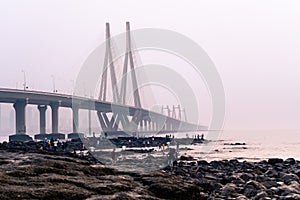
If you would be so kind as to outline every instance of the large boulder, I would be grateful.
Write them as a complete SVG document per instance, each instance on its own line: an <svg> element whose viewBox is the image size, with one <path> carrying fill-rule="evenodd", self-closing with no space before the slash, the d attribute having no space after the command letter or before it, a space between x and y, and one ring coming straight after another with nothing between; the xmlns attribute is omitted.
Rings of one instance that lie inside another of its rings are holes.
<svg viewBox="0 0 300 200"><path fill-rule="evenodd" d="M283 163L283 159L277 158L271 158L269 159L268 160L268 164L275 165L273 164L279 163Z"/></svg>
<svg viewBox="0 0 300 200"><path fill-rule="evenodd" d="M233 195L233 193L235 197L237 193L237 187L236 185L232 183L229 183L227 184L223 187L221 191L221 195L228 197Z"/></svg>
<svg viewBox="0 0 300 200"><path fill-rule="evenodd" d="M256 181L252 180L251 180L247 182L244 187L244 191L243 194L249 198L252 198L256 196L258 192L263 191L267 190L266 189L266 187L262 184Z"/></svg>
<svg viewBox="0 0 300 200"><path fill-rule="evenodd" d="M294 158L289 158L285 160L284 163L285 164L294 165L296 162Z"/></svg>
<svg viewBox="0 0 300 200"><path fill-rule="evenodd" d="M295 193L296 194L300 194L300 187L299 183L295 181L291 181L290 185L284 185L278 188L279 190L280 191L278 193L282 196L287 196L287 195Z"/></svg>
<svg viewBox="0 0 300 200"><path fill-rule="evenodd" d="M300 200L300 194L289 194L289 195L281 197L280 199L283 200Z"/></svg>
<svg viewBox="0 0 300 200"><path fill-rule="evenodd" d="M269 188L276 187L278 186L277 182L273 180L266 180L268 181L263 181L262 183L265 187L269 189Z"/></svg>
<svg viewBox="0 0 300 200"><path fill-rule="evenodd" d="M282 176L282 179L284 183L289 185L291 182L292 181L298 181L299 179L299 177L297 175L293 174L286 174Z"/></svg>
<svg viewBox="0 0 300 200"><path fill-rule="evenodd" d="M252 173L242 173L240 176L240 178L244 180L245 181L253 180L254 176Z"/></svg>
<svg viewBox="0 0 300 200"><path fill-rule="evenodd" d="M166 199L200 199L204 199L206 198L200 196L200 187L199 187L191 182L187 181L185 181L177 176L173 176L158 172L154 172L153 174L145 174L140 177L139 180L144 186L148 188L148 190L156 196L156 197Z"/></svg>
<svg viewBox="0 0 300 200"><path fill-rule="evenodd" d="M265 200L266 198L267 196L268 198L268 194L264 191L262 191L258 193L254 198L254 200Z"/></svg>
<svg viewBox="0 0 300 200"><path fill-rule="evenodd" d="M252 180L248 181L245 185L245 187L249 186L253 186L255 189L260 190L266 190L266 187L262 184L256 181Z"/></svg>

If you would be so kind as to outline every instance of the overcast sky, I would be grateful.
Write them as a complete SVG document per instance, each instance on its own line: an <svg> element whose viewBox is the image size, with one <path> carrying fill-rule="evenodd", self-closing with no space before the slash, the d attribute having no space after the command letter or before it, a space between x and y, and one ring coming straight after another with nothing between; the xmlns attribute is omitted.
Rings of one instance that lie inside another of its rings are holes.
<svg viewBox="0 0 300 200"><path fill-rule="evenodd" d="M195 41L205 50L214 63L222 79L225 90L226 100L226 114L225 129L300 129L300 95L299 91L300 81L300 1L255 0L243 1L238 0L176 1L172 0L158 1L134 1L130 0L122 1L63 1L45 0L28 1L1 0L0 5L0 87L22 88L23 76L22 69L26 72L27 84L31 89L51 91L53 86L51 75L55 76L57 90L70 94L73 80L75 80L82 64L89 54L104 40L105 22L110 22L113 34L124 32L125 21L130 21L133 29L146 28L160 28L172 30L183 34Z"/></svg>

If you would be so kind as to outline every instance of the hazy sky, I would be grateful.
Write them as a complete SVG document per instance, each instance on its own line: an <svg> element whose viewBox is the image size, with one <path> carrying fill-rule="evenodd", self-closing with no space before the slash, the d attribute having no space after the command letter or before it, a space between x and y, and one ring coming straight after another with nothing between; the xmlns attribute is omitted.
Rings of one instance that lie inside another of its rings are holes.
<svg viewBox="0 0 300 200"><path fill-rule="evenodd" d="M0 87L22 88L23 76L22 69L26 72L28 87L38 90L52 90L52 82L51 75L55 75L56 85L59 91L70 93L72 87L72 83L89 53L103 41L105 22L111 22L112 34L117 34L123 32L126 21L130 21L133 28L160 28L172 30L183 34L195 41L206 51L215 64L224 84L226 99L226 114L225 129L300 129L300 94L298 88L300 84L300 1L253 0L245 1L238 0L176 1L172 0L158 1L134 1L130 0L122 1L64 1L44 0L28 1L1 0L0 5Z"/></svg>

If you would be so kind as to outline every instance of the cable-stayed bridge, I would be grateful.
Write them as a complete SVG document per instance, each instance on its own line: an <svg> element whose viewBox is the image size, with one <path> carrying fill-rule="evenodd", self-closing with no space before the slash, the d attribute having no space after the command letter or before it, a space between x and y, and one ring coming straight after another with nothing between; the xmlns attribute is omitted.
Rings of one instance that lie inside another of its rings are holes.
<svg viewBox="0 0 300 200"><path fill-rule="evenodd" d="M74 95L61 94L38 91L30 91L24 87L24 90L10 89L0 89L0 103L12 103L16 113L15 118L16 130L15 135L10 135L10 140L28 140L32 139L26 133L26 106L29 104L36 105L39 112L39 121L40 133L36 135L36 139L42 139L46 137L66 138L64 134L58 132L59 122L59 108L64 107L72 109L73 129L73 135L78 133L79 121L79 110L82 109L96 112L102 131L107 134L121 132L129 135L139 133L158 133L183 132L203 130L207 128L200 125L187 122L184 110L180 106L166 107L162 107L160 113L143 108L143 104L139 89L139 84L135 72L135 59L133 54L129 23L127 21L126 26L126 51L123 65L121 81L117 79L115 61L111 41L110 28L108 23L106 23L106 49L102 72L100 80L100 89L98 99L82 97ZM51 136L46 135L46 111L49 106L51 108L52 128ZM127 105L126 99L128 98L128 88L130 84L133 89L133 105ZM112 100L108 101L108 95L110 89ZM127 74L130 74L130 78L128 78Z"/></svg>

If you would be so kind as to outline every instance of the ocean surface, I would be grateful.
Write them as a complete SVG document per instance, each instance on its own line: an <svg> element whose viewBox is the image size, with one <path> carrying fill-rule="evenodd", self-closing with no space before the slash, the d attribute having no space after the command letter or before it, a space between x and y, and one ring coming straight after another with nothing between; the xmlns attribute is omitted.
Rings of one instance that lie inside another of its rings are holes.
<svg viewBox="0 0 300 200"><path fill-rule="evenodd" d="M293 131L289 130L285 131L269 131L233 131L211 132L204 133L204 137L209 141L201 144L189 145L180 145L180 155L190 155L196 158L204 159L209 161L213 160L234 159L254 161L257 161L270 158L281 158L285 159L291 157L300 160L300 131ZM8 140L8 136L0 136L0 141L3 142ZM196 135L192 133L188 133L188 137L192 138ZM186 137L186 133L179 135L174 136L176 137ZM245 145L233 145L236 143L245 143Z"/></svg>
<svg viewBox="0 0 300 200"><path fill-rule="evenodd" d="M205 144L194 145L193 150L187 152L192 156L209 160L236 159L246 160L257 161L270 158L281 158L285 159L291 157L300 160L300 131L283 130L281 131L225 131L221 132L217 136L212 133L207 133L207 138L211 134L213 138L209 143ZM236 143L245 143L245 145L230 145Z"/></svg>

